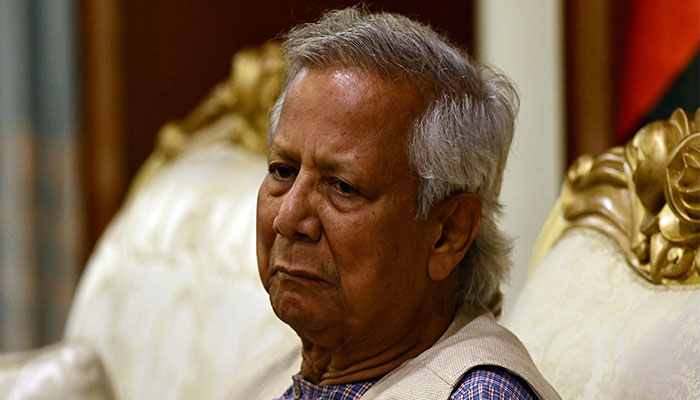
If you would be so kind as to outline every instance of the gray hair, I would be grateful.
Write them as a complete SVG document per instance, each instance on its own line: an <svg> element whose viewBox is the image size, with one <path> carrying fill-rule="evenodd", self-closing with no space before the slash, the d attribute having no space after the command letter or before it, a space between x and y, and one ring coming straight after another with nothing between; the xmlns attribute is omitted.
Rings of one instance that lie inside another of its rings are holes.
<svg viewBox="0 0 700 400"><path fill-rule="evenodd" d="M459 265L459 281L455 299L456 307L464 302L482 305L497 313L500 309L500 283L507 275L510 265L511 241L498 229L497 220L501 213L499 198L504 168L512 139L518 104L517 92L507 76L491 68L473 61L467 53L454 45L427 26L400 15L385 13L372 14L356 7L328 12L318 22L297 26L288 33L282 46L286 61L286 74L282 94L271 110L269 139L271 143L278 122L285 94L292 80L301 69L308 66L318 68L334 65L357 66L371 69L386 77L408 79L432 95L432 100L415 124L408 147L411 163L420 179L416 203L417 218L423 219L427 217L433 205L456 193L467 192L478 194L482 199L482 223L476 239Z"/></svg>

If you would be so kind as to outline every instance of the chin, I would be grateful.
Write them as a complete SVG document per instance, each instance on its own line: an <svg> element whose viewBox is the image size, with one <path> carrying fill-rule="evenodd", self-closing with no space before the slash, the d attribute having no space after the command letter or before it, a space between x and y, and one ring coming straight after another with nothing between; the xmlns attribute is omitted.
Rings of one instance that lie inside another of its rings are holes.
<svg viewBox="0 0 700 400"><path fill-rule="evenodd" d="M313 316L315 312L307 307L307 301L297 294L284 293L278 294L273 291L270 295L270 301L274 312L282 321L296 329L295 326L315 325Z"/></svg>
<svg viewBox="0 0 700 400"><path fill-rule="evenodd" d="M327 303L313 301L302 294L285 292L276 294L274 290L270 290L270 299L273 310L277 317L292 328L301 338L310 340L316 342L323 339L324 333L330 331L334 326L333 318L329 318L333 313L327 309L318 307Z"/></svg>

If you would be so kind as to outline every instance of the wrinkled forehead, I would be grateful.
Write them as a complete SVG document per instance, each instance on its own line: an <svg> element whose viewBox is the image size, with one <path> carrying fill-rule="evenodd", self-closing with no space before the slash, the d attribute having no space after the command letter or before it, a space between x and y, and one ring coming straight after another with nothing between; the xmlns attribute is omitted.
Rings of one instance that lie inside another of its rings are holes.
<svg viewBox="0 0 700 400"><path fill-rule="evenodd" d="M291 81L286 91L280 112L290 107L289 103L297 99L303 99L307 104L295 104L295 109L304 108L305 115L320 116L330 116L328 107L340 105L344 115L337 115L338 119L346 122L374 124L378 131L389 131L403 134L402 142L406 140L416 121L422 114L427 106L428 100L424 90L406 78L384 76L370 69L356 66L332 65L320 67L303 67ZM322 98L322 100L313 102L308 100Z"/></svg>
<svg viewBox="0 0 700 400"><path fill-rule="evenodd" d="M359 174L365 175L369 172L380 181L395 181L397 170L403 175L411 168L408 152L408 143L416 121L425 105L420 94L409 82L395 82L365 70L346 68L329 68L321 69L309 68L301 71L290 85L283 104L275 135L271 144L271 154L284 154L288 158L296 160L313 160L315 164L334 165L351 168Z"/></svg>

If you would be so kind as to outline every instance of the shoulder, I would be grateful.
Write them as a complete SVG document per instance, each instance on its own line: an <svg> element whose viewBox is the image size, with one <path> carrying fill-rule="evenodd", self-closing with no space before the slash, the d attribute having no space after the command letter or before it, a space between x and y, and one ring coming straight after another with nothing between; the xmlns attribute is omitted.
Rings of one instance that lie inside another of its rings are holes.
<svg viewBox="0 0 700 400"><path fill-rule="evenodd" d="M470 370L464 375L459 383L450 396L450 400L473 400L482 399L486 400L511 399L526 400L537 399L537 397L527 383L521 378L500 367L494 366L480 366Z"/></svg>

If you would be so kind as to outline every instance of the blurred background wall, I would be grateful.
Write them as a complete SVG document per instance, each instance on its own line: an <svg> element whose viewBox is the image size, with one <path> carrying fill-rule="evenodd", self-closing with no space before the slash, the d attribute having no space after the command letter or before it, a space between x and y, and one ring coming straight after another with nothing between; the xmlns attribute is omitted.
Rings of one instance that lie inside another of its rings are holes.
<svg viewBox="0 0 700 400"><path fill-rule="evenodd" d="M228 75L231 55L241 47L258 45L299 22L315 20L324 9L355 4L351 1L332 0L257 2L173 0L0 0L0 271L0 349L23 349L60 339L71 296L91 248L123 200L129 182L152 149L160 126L170 120L182 118L214 85ZM514 268L510 285L506 289L506 313L521 286L536 236L557 194L566 165L583 152L597 153L624 140L649 118L665 118L673 107L698 108L698 50L700 13L697 0L679 0L671 7L652 0L594 1L579 0L514 2L505 0L369 1L370 8L405 13L429 23L469 49L478 58L509 73L521 91L521 110L503 189L505 207L503 226L516 240L513 254Z"/></svg>
<svg viewBox="0 0 700 400"><path fill-rule="evenodd" d="M564 82L562 20L562 3L553 1L516 2L504 0L491 1L480 1L476 3L477 49L479 58L504 70L517 84L520 95L520 108L514 140L503 183L502 198L504 205L504 216L501 223L506 232L516 240L512 255L513 265L510 282L504 289L504 313L507 313L525 279L529 258L539 231L557 197L565 164L564 155L565 144L563 107L564 97L562 90Z"/></svg>

